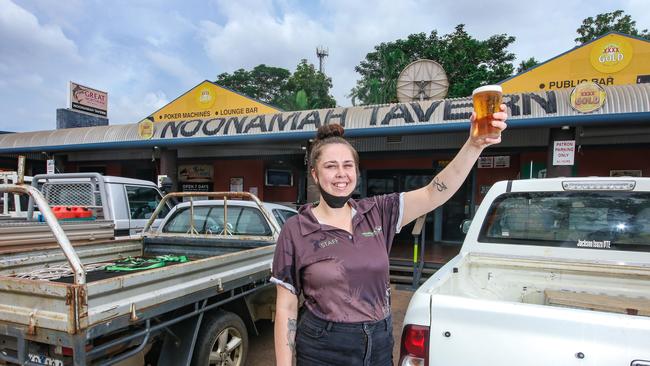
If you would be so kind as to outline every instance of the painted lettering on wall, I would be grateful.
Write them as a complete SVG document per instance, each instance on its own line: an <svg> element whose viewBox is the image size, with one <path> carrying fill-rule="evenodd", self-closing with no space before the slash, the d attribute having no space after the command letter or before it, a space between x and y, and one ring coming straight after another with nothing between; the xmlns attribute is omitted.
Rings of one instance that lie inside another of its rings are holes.
<svg viewBox="0 0 650 366"><path fill-rule="evenodd" d="M504 102L509 110L509 115L514 117L519 116L528 116L532 114L532 106L535 105L539 107L546 114L553 114L557 113L557 99L554 92L546 92L544 97L534 93L527 93L508 95L504 95Z"/></svg>
<svg viewBox="0 0 650 366"><path fill-rule="evenodd" d="M596 78L588 79L584 78L580 79L564 80L548 81L540 84L539 87L541 89L546 89L550 90L559 89L574 88L579 84L584 82L591 81L600 85L614 85L615 81L615 78L610 76L606 78Z"/></svg>
<svg viewBox="0 0 650 366"><path fill-rule="evenodd" d="M175 120L184 119L207 118L214 116L227 116L247 114L255 114L259 112L257 107L243 107L239 108L225 108L218 110L210 111L212 110L206 110L186 112L170 113L163 113L158 115L158 120Z"/></svg>
<svg viewBox="0 0 650 366"><path fill-rule="evenodd" d="M226 135L270 133L292 131L313 131L322 125L336 123L345 126L350 124L350 118L354 118L353 128L365 128L409 125L423 123L463 122L470 119L472 104L470 99L465 98L452 100L439 100L431 102L419 102L361 107L337 108L322 110L300 111L282 113L241 116L220 116L208 115L213 118L193 118L183 121L167 122L159 129L161 138L169 138ZM512 117L525 116L540 112L547 115L557 114L558 108L555 92L548 91L543 94L528 93L505 95L504 100Z"/></svg>

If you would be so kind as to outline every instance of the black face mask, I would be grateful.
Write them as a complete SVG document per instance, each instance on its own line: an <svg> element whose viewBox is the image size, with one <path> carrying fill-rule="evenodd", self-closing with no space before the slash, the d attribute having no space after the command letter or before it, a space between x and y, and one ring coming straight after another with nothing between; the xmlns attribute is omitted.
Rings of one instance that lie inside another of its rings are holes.
<svg viewBox="0 0 650 366"><path fill-rule="evenodd" d="M335 196L330 194L323 189L320 184L317 184L319 188L320 193L327 205L332 208L342 208L348 201L351 197L353 192L346 196Z"/></svg>

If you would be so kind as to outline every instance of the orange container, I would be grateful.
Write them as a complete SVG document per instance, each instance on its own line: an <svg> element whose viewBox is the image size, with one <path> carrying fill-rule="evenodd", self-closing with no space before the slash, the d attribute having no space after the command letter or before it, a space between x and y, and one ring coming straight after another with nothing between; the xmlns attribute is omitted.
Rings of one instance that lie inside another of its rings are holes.
<svg viewBox="0 0 650 366"><path fill-rule="evenodd" d="M72 206L72 212L74 213L74 217L77 218L82 218L84 219L93 217L92 216L92 211L85 207L78 206L74 206L73 208Z"/></svg>
<svg viewBox="0 0 650 366"><path fill-rule="evenodd" d="M53 206L52 210L54 214L57 219L70 219L75 217L75 214L69 206Z"/></svg>

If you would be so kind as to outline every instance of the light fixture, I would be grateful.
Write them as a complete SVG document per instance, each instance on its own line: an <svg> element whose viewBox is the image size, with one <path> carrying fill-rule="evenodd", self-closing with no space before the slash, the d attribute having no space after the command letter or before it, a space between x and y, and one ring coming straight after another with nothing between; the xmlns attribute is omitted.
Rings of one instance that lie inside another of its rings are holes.
<svg viewBox="0 0 650 366"><path fill-rule="evenodd" d="M636 182L632 181L620 181L616 180L608 181L590 181L563 181L562 186L565 191L631 191L635 189Z"/></svg>

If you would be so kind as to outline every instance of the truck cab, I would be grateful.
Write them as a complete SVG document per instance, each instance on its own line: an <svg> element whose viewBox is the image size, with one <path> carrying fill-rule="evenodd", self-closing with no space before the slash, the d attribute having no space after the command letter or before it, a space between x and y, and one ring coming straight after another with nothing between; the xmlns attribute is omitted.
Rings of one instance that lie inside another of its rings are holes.
<svg viewBox="0 0 650 366"><path fill-rule="evenodd" d="M67 206L73 206L77 205L91 208L99 219L111 220L114 224L115 236L119 237L140 234L148 220L162 199L163 195L155 183L149 181L113 176L104 176L98 173L64 173L60 174L45 174L33 176L31 184L40 190L44 195L50 206L62 205ZM168 203L165 208L161 211L153 224L154 228L158 227L173 205ZM29 204L28 216L33 217L33 205Z"/></svg>

